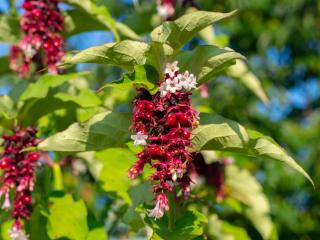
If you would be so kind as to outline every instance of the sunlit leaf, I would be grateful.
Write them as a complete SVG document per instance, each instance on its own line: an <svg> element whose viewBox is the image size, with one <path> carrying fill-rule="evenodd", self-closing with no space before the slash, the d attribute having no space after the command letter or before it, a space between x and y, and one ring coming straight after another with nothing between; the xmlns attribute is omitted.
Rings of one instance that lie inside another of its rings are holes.
<svg viewBox="0 0 320 240"><path fill-rule="evenodd" d="M56 239L64 237L73 240L86 240L88 232L87 219L87 211L84 203L82 200L74 201L71 195L65 195L61 197L50 197L49 202L48 217L47 228L48 234L51 239Z"/></svg>
<svg viewBox="0 0 320 240"><path fill-rule="evenodd" d="M187 52L183 52L178 56L179 62L179 66L180 64L182 70L187 70L197 76L197 83L203 83L213 79L212 78L220 72L226 69L230 66L236 63L236 59L245 59L245 57L229 48L220 48L215 46L209 45L197 46L194 50Z"/></svg>
<svg viewBox="0 0 320 240"><path fill-rule="evenodd" d="M206 27L216 22L226 18L230 17L235 14L236 11L231 12L227 13L209 12L201 11L197 11L190 13L183 16L174 21L170 22L166 22L161 25L155 29L151 33L151 37L152 41L170 45L172 47L176 50L180 49L182 46L190 40L200 31Z"/></svg>
<svg viewBox="0 0 320 240"><path fill-rule="evenodd" d="M135 154L129 150L124 148L112 148L96 153L96 158L100 161L103 166L98 178L101 181L103 190L107 192L111 192L117 194L123 198L127 203L131 204L131 199L127 191L130 187L132 183L127 174L128 170L131 166L136 160Z"/></svg>
<svg viewBox="0 0 320 240"><path fill-rule="evenodd" d="M72 56L65 59L63 64L89 63L108 64L116 66L123 68L127 70L133 70L133 65L141 65L145 63L146 59L145 55L149 47L148 44L141 42L129 40L125 40L118 43L111 43L100 46L92 47L84 50Z"/></svg>
<svg viewBox="0 0 320 240"><path fill-rule="evenodd" d="M89 151L94 151L101 150L105 148L119 147L124 145L130 138L130 133L128 129L130 124L130 115L125 113L117 113L108 111L96 115L88 121L84 123L74 123L66 130L49 137L38 145L38 149L48 151L76 152Z"/></svg>

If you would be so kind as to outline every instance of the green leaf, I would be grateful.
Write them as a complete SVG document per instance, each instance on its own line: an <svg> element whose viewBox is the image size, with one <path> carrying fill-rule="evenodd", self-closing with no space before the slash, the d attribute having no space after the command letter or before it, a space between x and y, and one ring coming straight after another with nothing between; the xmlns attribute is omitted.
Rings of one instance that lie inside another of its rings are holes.
<svg viewBox="0 0 320 240"><path fill-rule="evenodd" d="M151 32L151 40L154 42L158 42L163 44L167 44L174 48L175 50L179 50L186 43L190 40L200 31L206 27L220 20L230 17L236 13L236 11L231 12L227 13L209 12L203 11L196 11L185 15L172 22L165 22Z"/></svg>
<svg viewBox="0 0 320 240"><path fill-rule="evenodd" d="M63 237L73 240L86 240L89 231L87 224L87 211L84 203L82 200L74 201L71 195L67 194L62 197L50 197L49 202L47 229L49 237L52 239L64 238Z"/></svg>
<svg viewBox="0 0 320 240"><path fill-rule="evenodd" d="M131 226L131 228L135 231L137 231L145 225L143 218L138 212L137 214L136 208L141 204L151 204L152 201L154 197L153 198L152 186L150 182L151 181L145 181L145 182L139 185L130 188L129 192L128 192L131 199L132 204L128 209L124 215L122 219L123 222Z"/></svg>
<svg viewBox="0 0 320 240"><path fill-rule="evenodd" d="M134 68L134 72L125 74L118 80L107 84L102 87L102 89L108 87L112 87L117 88L121 90L127 90L133 87L137 88L141 88L141 87L146 89L153 94L157 93L158 88L156 84L157 81L159 80L157 71L151 66L149 65L136 65Z"/></svg>
<svg viewBox="0 0 320 240"><path fill-rule="evenodd" d="M236 165L231 165L226 167L226 181L225 185L228 190L228 196L236 199L248 206L248 209L246 209L245 213L252 222L259 232L264 239L268 239L271 235L272 231L272 223L271 219L269 215L270 211L270 206L268 201L259 182L245 169L239 169Z"/></svg>
<svg viewBox="0 0 320 240"><path fill-rule="evenodd" d="M249 131L250 138L250 142L249 144L253 154L260 157L270 159L277 160L282 162L289 166L293 169L305 176L312 184L314 187L314 183L311 178L297 162L280 146L271 138L266 136L264 136L260 133L255 131Z"/></svg>
<svg viewBox="0 0 320 240"><path fill-rule="evenodd" d="M12 43L10 44L18 43L21 38L20 35L21 34L20 32L19 19L16 17L9 16L5 15L0 15L0 42L5 43Z"/></svg>
<svg viewBox="0 0 320 240"><path fill-rule="evenodd" d="M108 238L106 234L106 232L104 228L103 227L101 228L96 228L90 231L88 235L87 240L107 240Z"/></svg>
<svg viewBox="0 0 320 240"><path fill-rule="evenodd" d="M88 75L88 72L81 72L79 73L74 73L62 75L49 75L49 74L41 76L36 83L33 83L29 85L20 97L20 101L25 101L29 99L35 98L40 99L38 98L43 98L47 96L50 89L60 86L64 83L70 80L71 80Z"/></svg>
<svg viewBox="0 0 320 240"><path fill-rule="evenodd" d="M111 148L97 153L96 158L101 162L103 166L98 179L101 181L103 190L110 192L115 193L122 197L128 204L131 204L131 199L127 192L130 187L132 183L127 174L128 170L131 166L136 160L135 154L127 149L121 148Z"/></svg>
<svg viewBox="0 0 320 240"><path fill-rule="evenodd" d="M293 158L271 138L251 130L249 135L244 127L234 121L223 118L219 116L211 116L208 114L202 114L200 117L200 121L201 125L192 132L192 151L211 150L218 150L234 152L239 152L254 157L259 157L281 161L303 175L314 185L313 181L307 173L297 164Z"/></svg>
<svg viewBox="0 0 320 240"><path fill-rule="evenodd" d="M192 148L194 151L207 150L214 150L237 151L243 151L249 139L248 135L246 131L243 126L234 121L224 118L220 116L212 116L208 114L200 114L200 126L195 129L192 134Z"/></svg>
<svg viewBox="0 0 320 240"><path fill-rule="evenodd" d="M166 63L173 60L173 55L174 51L173 48L166 44L163 44L155 42L151 42L149 50L147 53L147 59L149 64L155 67L156 70L157 68L158 73L161 74L164 68Z"/></svg>
<svg viewBox="0 0 320 240"><path fill-rule="evenodd" d="M238 80L254 93L259 99L265 103L268 103L269 101L268 97L265 92L262 86L260 81L257 77L257 76L250 72L246 64L242 61L236 61L236 64L230 67L227 72L229 76L230 76Z"/></svg>
<svg viewBox="0 0 320 240"><path fill-rule="evenodd" d="M29 234L30 239L35 240L48 240L50 239L47 234L46 223L47 225L47 218L42 214L41 213L41 205L39 204L33 209L32 213L28 226L29 227L27 231Z"/></svg>
<svg viewBox="0 0 320 240"><path fill-rule="evenodd" d="M9 64L8 57L6 56L4 57L0 57L0 75L4 75L11 72L10 67L9 69Z"/></svg>
<svg viewBox="0 0 320 240"><path fill-rule="evenodd" d="M14 103L12 99L8 96L4 95L6 96L0 96L0 112L4 117L8 119L12 119L16 117L17 113L14 107Z"/></svg>
<svg viewBox="0 0 320 240"><path fill-rule="evenodd" d="M229 48L220 48L215 46L209 45L204 45L196 47L194 50L187 52L183 52L178 55L179 64L182 70L187 70L197 76L197 82L202 83L206 82L210 80L221 71L236 63L236 59L241 59L245 60L245 57L240 54Z"/></svg>
<svg viewBox="0 0 320 240"><path fill-rule="evenodd" d="M148 44L142 42L129 40L125 40L118 43L111 43L100 46L97 46L86 49L70 57L66 58L63 64L64 65L82 63L89 63L108 64L116 66L123 68L127 70L133 70L134 65L141 65L145 63L146 59L145 55L149 47Z"/></svg>
<svg viewBox="0 0 320 240"><path fill-rule="evenodd" d="M130 133L128 129L130 124L130 115L125 113L119 113L107 111L96 115L88 121L84 123L74 123L69 128L50 137L45 140L38 145L38 150L51 151L74 152L91 151L95 151L115 147L123 146L130 138Z"/></svg>
<svg viewBox="0 0 320 240"><path fill-rule="evenodd" d="M97 95L97 94L92 91L88 89L83 89L79 91L81 92L77 96L66 93L58 93L54 95L54 97L61 100L65 102L69 102L67 101L73 102L84 108L92 107L100 105L102 103L100 99Z"/></svg>
<svg viewBox="0 0 320 240"><path fill-rule="evenodd" d="M89 0L82 0L81 2L77 0L68 0L69 3L82 8L99 21L106 26L106 28L111 30L113 33L117 41L120 39L116 26L116 21L114 20L109 12L108 8L105 6L100 6L96 5L93 1Z"/></svg>
<svg viewBox="0 0 320 240"><path fill-rule="evenodd" d="M151 224L154 231L153 235L151 239L168 239L172 240L191 239L195 238L203 234L203 224L207 223L206 217L201 213L195 210L188 210L183 213L176 221L175 226L173 231L169 231L167 226L167 222L163 219L155 221L156 220L151 220Z"/></svg>

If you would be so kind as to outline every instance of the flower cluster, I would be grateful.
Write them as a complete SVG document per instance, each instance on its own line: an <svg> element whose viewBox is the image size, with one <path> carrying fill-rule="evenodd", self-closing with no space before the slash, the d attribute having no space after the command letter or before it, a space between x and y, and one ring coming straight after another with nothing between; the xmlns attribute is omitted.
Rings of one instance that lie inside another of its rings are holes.
<svg viewBox="0 0 320 240"><path fill-rule="evenodd" d="M144 145L144 150L137 155L138 159L134 165L129 170L128 174L131 179L135 179L138 175L142 173L145 165L148 164L156 171L149 177L154 183L153 189L154 191L156 204L154 209L149 211L149 216L157 218L162 217L165 211L169 209L166 193L175 191L175 187L180 187L185 198L190 195L190 185L191 181L189 175L192 169L193 155L187 150L191 145L191 130L198 126L198 114L191 106L191 102L189 98L191 94L190 89L195 87L195 77L187 72L183 74L179 74L179 69L176 62L166 65L164 80L160 84L159 92L154 95L150 95L146 90L140 90L140 92L134 101L133 120L132 128L136 134L132 136L135 145ZM176 78L180 79L176 82Z"/></svg>
<svg viewBox="0 0 320 240"><path fill-rule="evenodd" d="M10 53L10 66L13 70L18 72L23 77L27 77L31 70L31 65L34 64L37 70L41 70L42 68L47 67L49 72L55 74L58 72L57 65L61 60L64 54L63 48L64 40L60 33L63 29L64 21L58 6L58 0L25 0L23 7L25 11L20 20L20 27L24 35L19 44L12 46Z"/></svg>
<svg viewBox="0 0 320 240"><path fill-rule="evenodd" d="M36 130L32 128L21 129L23 128L17 128L12 136L4 135L3 138L4 139L2 157L0 161L0 168L2 169L3 173L1 177L0 198L5 197L2 205L2 209L8 210L11 208L10 193L12 191L15 197L13 206L12 215L15 221L10 232L11 239L17 239L22 240L28 238L22 233L23 226L21 220L28 220L31 213L31 194L34 188L35 176L35 165L39 158L39 154L35 152L23 152L23 149L29 147L33 147L37 145L37 139L35 138Z"/></svg>
<svg viewBox="0 0 320 240"><path fill-rule="evenodd" d="M157 10L158 14L163 20L167 20L171 18L174 15L175 11L175 0L157 0Z"/></svg>

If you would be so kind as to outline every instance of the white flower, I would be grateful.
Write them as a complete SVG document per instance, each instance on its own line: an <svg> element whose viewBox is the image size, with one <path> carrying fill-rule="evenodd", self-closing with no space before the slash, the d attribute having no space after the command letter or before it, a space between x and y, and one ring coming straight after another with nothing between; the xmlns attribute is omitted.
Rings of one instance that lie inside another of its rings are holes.
<svg viewBox="0 0 320 240"><path fill-rule="evenodd" d="M134 140L134 144L135 146L142 145L143 145L143 146L147 144L146 140L148 139L148 135L143 134L142 132L139 132L135 135L131 135L131 139Z"/></svg>
<svg viewBox="0 0 320 240"><path fill-rule="evenodd" d="M160 85L162 86L159 87L160 95L161 97L165 97L168 92L167 87L168 86L164 83Z"/></svg>
<svg viewBox="0 0 320 240"><path fill-rule="evenodd" d="M178 78L175 77L175 78L171 80L172 79L167 79L165 83L166 85L166 90L172 93L175 93L176 91L181 89L181 87L177 84L179 83Z"/></svg>
<svg viewBox="0 0 320 240"><path fill-rule="evenodd" d="M176 72L180 71L179 70L178 63L178 61L174 61L173 63L167 63L165 69L165 74L168 74L170 78L176 77L175 76Z"/></svg>
<svg viewBox="0 0 320 240"><path fill-rule="evenodd" d="M148 210L148 216L150 217L154 217L156 219L162 218L164 214L164 210L165 209L161 208L160 203L161 202L157 201L155 208L151 210Z"/></svg>
<svg viewBox="0 0 320 240"><path fill-rule="evenodd" d="M15 227L14 227L10 230L9 231L9 235L11 240L27 240L29 239L27 235L24 234L22 230L18 229Z"/></svg>
<svg viewBox="0 0 320 240"><path fill-rule="evenodd" d="M6 192L5 199L2 206L2 209L7 210L9 210L11 206L10 199L9 198L9 194L10 193Z"/></svg>
<svg viewBox="0 0 320 240"><path fill-rule="evenodd" d="M186 91L190 91L191 89L196 88L196 79L194 75L195 74L191 74L187 71L185 71L185 72L182 76L181 74L178 76L179 80L179 85L181 85Z"/></svg>

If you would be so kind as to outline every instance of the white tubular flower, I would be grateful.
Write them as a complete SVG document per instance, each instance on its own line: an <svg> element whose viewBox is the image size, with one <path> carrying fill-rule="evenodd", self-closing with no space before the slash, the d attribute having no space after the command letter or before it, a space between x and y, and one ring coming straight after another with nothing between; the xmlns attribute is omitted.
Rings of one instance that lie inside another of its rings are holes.
<svg viewBox="0 0 320 240"><path fill-rule="evenodd" d="M190 91L191 89L196 88L196 79L194 75L195 74L191 74L187 71L185 71L185 73L179 77L179 83L186 91Z"/></svg>
<svg viewBox="0 0 320 240"><path fill-rule="evenodd" d="M9 231L9 235L11 240L27 240L29 239L27 235L25 235L21 229L16 229L18 228L14 227L10 230Z"/></svg>
<svg viewBox="0 0 320 240"><path fill-rule="evenodd" d="M2 209L7 210L9 210L11 206L10 199L9 198L9 194L10 193L6 192L5 199L2 206Z"/></svg>
<svg viewBox="0 0 320 240"><path fill-rule="evenodd" d="M170 93L175 93L176 91L181 89L181 86L180 88L178 78L175 77L175 78L171 80L172 79L167 79L166 82L165 81L167 91L172 92Z"/></svg>
<svg viewBox="0 0 320 240"><path fill-rule="evenodd" d="M151 217L155 217L153 218L157 219L161 218L164 214L165 209L167 212L169 209L168 200L165 194L163 192L158 195L157 194L156 200L156 204L154 209L150 210L148 210L148 216Z"/></svg>
<svg viewBox="0 0 320 240"><path fill-rule="evenodd" d="M165 74L168 74L170 78L174 78L176 74L179 70L178 63L178 61L174 61L173 63L167 63L165 69Z"/></svg>
<svg viewBox="0 0 320 240"><path fill-rule="evenodd" d="M148 135L143 134L142 132L139 132L135 135L131 135L131 139L134 140L134 145L136 146L141 145L145 146L147 144L146 140L148 139Z"/></svg>
<svg viewBox="0 0 320 240"><path fill-rule="evenodd" d="M164 83L159 87L160 95L161 97L165 97L168 92L167 87L168 86Z"/></svg>

